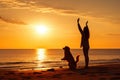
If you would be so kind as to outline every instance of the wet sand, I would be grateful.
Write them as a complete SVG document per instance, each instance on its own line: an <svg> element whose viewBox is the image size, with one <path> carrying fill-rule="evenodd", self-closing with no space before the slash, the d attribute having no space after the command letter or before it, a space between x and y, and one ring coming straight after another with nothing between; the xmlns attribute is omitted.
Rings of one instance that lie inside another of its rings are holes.
<svg viewBox="0 0 120 80"><path fill-rule="evenodd" d="M81 68L74 71L73 71L66 69L63 68L59 69L49 69L45 71L35 70L28 70L22 71L24 70L18 71L6 70L0 69L0 80L120 80L120 64L109 64L105 65L106 64L102 65L92 65L87 69L83 69Z"/></svg>

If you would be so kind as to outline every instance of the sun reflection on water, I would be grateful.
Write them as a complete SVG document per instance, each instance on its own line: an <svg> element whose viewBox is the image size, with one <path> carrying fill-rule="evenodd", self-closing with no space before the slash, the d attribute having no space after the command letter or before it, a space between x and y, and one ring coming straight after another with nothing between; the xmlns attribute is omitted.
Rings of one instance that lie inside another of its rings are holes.
<svg viewBox="0 0 120 80"><path fill-rule="evenodd" d="M45 56L46 50L47 49L39 48L41 49L37 49L37 57L39 61L41 61L45 59L46 55Z"/></svg>

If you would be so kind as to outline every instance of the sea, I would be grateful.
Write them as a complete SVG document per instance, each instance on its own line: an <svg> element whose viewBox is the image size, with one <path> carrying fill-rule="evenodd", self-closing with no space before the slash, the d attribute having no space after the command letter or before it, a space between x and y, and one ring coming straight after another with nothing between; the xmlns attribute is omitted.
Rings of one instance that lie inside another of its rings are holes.
<svg viewBox="0 0 120 80"><path fill-rule="evenodd" d="M60 68L67 68L68 66L68 65L67 61L60 60L64 57L64 51L61 49L45 49L41 48L39 49L0 49L0 69L15 70L45 70L53 68L55 69ZM111 64L111 63L113 64L120 63L120 49L90 49L89 52L89 56L90 60L89 65L96 65ZM71 52L74 57L75 61L76 60L76 56L79 55L80 55L79 60L78 64L77 62L77 67L80 68L85 65L84 57L83 53L81 49L71 49Z"/></svg>

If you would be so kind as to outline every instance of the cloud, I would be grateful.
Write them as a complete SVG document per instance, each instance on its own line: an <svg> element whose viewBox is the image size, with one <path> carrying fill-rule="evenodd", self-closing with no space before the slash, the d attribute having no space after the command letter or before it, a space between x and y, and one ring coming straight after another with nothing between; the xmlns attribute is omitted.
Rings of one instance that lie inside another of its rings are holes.
<svg viewBox="0 0 120 80"><path fill-rule="evenodd" d="M120 7L119 2L120 4L120 0L109 0L109 3L108 0L91 0L93 1L89 0L13 0L15 1L11 0L0 0L0 8L15 9L25 9L35 11L41 13L53 13L61 15L79 16L86 16L95 18L99 20L103 19L109 22L111 22L119 24L120 22L120 15L119 17L120 12L119 7Z"/></svg>
<svg viewBox="0 0 120 80"><path fill-rule="evenodd" d="M47 0L14 0L16 1L9 0L5 1L3 0L1 1L0 2L0 8L7 9L26 9L38 12L45 13L53 13L63 15L75 15L79 13L75 10L68 7L66 7L62 5L60 5L62 3L59 1L56 2L60 3L59 2L61 3L58 5L52 3L55 3L53 2L54 0L49 1Z"/></svg>
<svg viewBox="0 0 120 80"><path fill-rule="evenodd" d="M3 9L26 9L30 7L25 4L27 3L21 3L16 0L12 1L14 0L0 0L0 8Z"/></svg>
<svg viewBox="0 0 120 80"><path fill-rule="evenodd" d="M118 37L119 36L120 38L120 34L118 33L119 34L115 33L111 33L106 35L113 36L117 36Z"/></svg>
<svg viewBox="0 0 120 80"><path fill-rule="evenodd" d="M22 21L14 19L15 18L7 18L0 16L0 20L1 20L8 23L17 24L22 25L26 25L26 23Z"/></svg>

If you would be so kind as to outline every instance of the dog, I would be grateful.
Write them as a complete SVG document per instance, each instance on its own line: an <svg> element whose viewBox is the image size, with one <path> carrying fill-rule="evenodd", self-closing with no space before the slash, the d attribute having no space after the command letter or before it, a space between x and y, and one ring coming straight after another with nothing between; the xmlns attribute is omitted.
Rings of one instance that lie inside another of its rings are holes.
<svg viewBox="0 0 120 80"><path fill-rule="evenodd" d="M68 65L70 70L75 70L77 66L77 62L79 61L79 54L76 58L76 62L74 59L70 51L70 48L67 46L66 46L63 48L64 52L64 58L60 59L63 60L64 60L68 61Z"/></svg>

